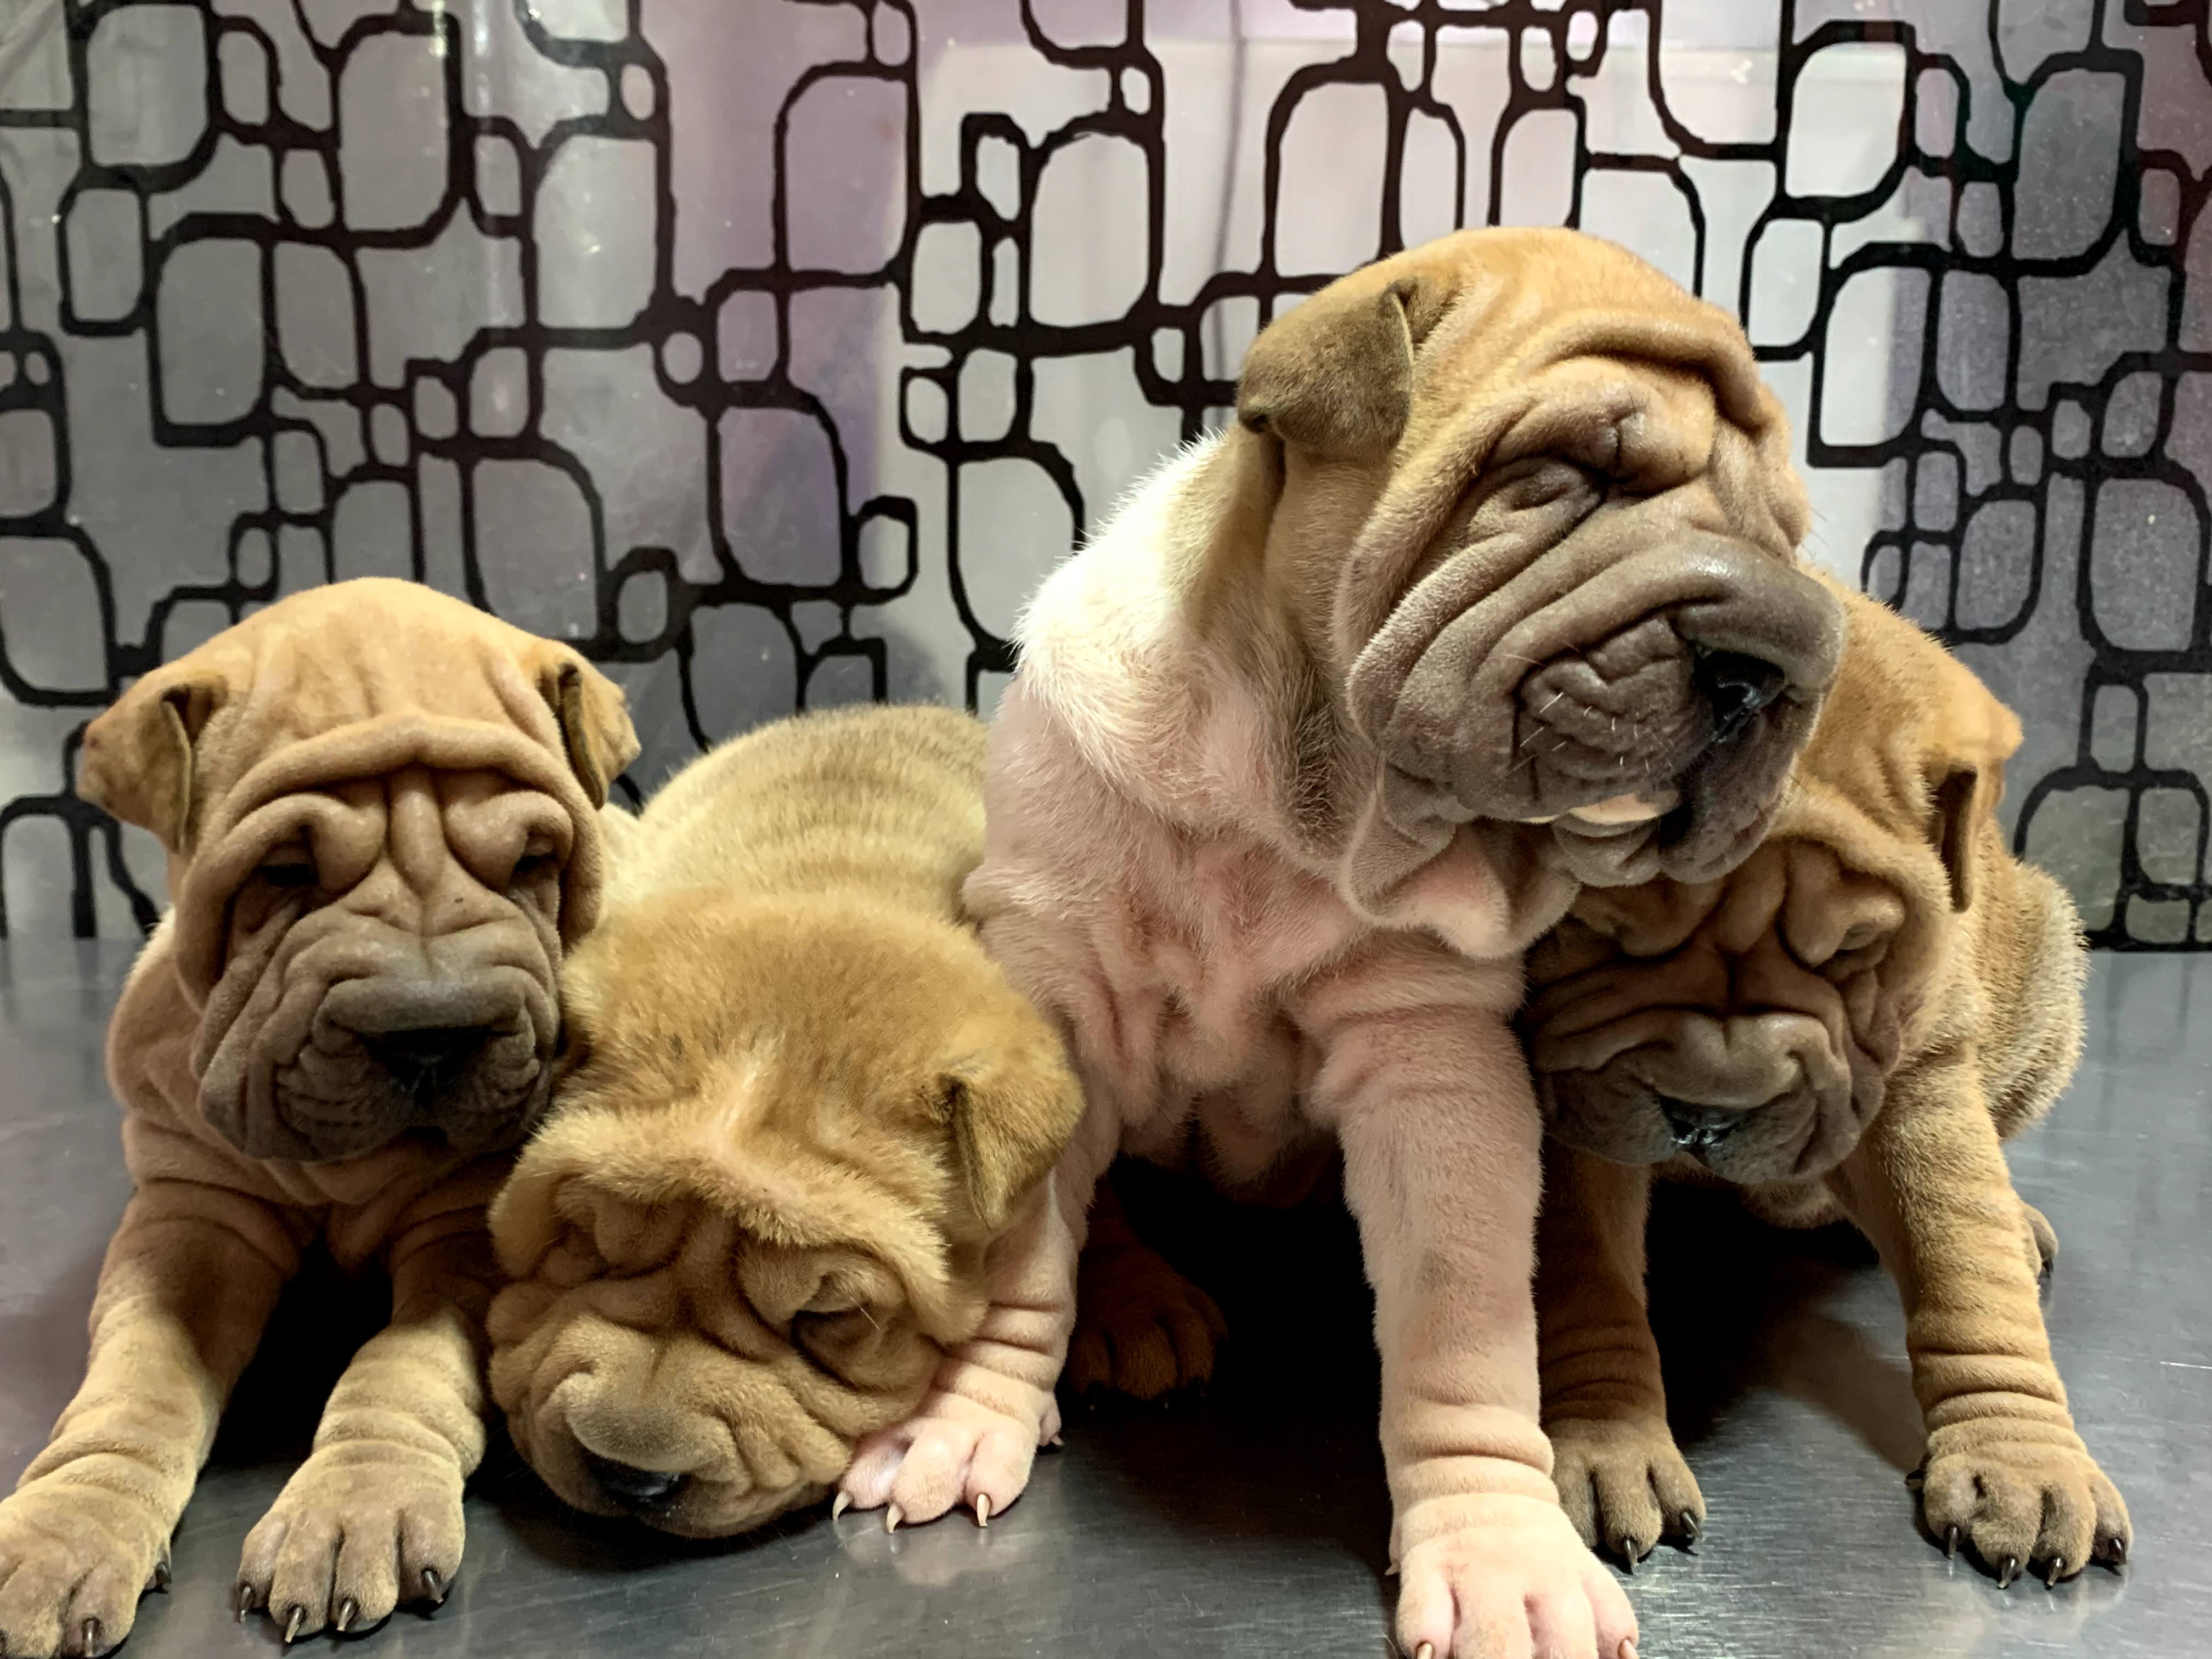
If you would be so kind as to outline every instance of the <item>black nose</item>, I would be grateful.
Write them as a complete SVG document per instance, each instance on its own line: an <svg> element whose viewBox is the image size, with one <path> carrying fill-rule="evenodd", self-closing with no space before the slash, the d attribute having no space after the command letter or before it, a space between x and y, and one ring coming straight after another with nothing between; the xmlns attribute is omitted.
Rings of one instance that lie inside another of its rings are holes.
<svg viewBox="0 0 2212 1659"><path fill-rule="evenodd" d="M1746 723L1779 695L1785 678L1782 670L1771 663L1738 653L1714 652L1703 654L1693 669L1693 683L1712 710L1711 744L1717 745L1733 738Z"/></svg>
<svg viewBox="0 0 2212 1659"><path fill-rule="evenodd" d="M598 1455L587 1450L582 1453L586 1469L605 1495L619 1504L632 1510L653 1511L666 1508L673 1502L690 1478L682 1473L644 1469Z"/></svg>
<svg viewBox="0 0 2212 1659"><path fill-rule="evenodd" d="M482 1028L426 1027L364 1035L362 1042L374 1060L404 1085L418 1093L450 1079L464 1070L483 1046L487 1035Z"/></svg>
<svg viewBox="0 0 2212 1659"><path fill-rule="evenodd" d="M1741 1122L1744 1115L1739 1110L1705 1107L1661 1096L1657 1103L1679 1148L1694 1152L1710 1149L1726 1139Z"/></svg>

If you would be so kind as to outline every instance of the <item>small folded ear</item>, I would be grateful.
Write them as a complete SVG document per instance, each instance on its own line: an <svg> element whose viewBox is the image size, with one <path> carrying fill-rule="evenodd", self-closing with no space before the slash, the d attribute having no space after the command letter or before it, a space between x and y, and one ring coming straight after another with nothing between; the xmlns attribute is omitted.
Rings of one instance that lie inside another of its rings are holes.
<svg viewBox="0 0 2212 1659"><path fill-rule="evenodd" d="M1990 843L2002 843L1996 812L2002 794L2004 763L2019 747L2023 734L2016 717L1976 681L1972 684L1973 696L1958 696L1945 734L1928 769L1930 799L1929 839L1943 864L1955 913L1970 909L1979 894Z"/></svg>
<svg viewBox="0 0 2212 1659"><path fill-rule="evenodd" d="M171 854L181 853L190 840L194 807L194 746L228 687L220 674L188 669L180 662L143 677L84 731L76 792L80 797L121 820L153 831Z"/></svg>
<svg viewBox="0 0 2212 1659"><path fill-rule="evenodd" d="M538 676L540 691L561 726L569 763L595 810L605 805L613 781L638 754L640 747L622 690L574 651L556 647Z"/></svg>
<svg viewBox="0 0 2212 1659"><path fill-rule="evenodd" d="M938 1079L941 1113L948 1121L963 1180L979 1219L994 1233L1008 1224L1021 1198L1054 1166L1083 1115L1080 1088L1059 1054L1012 1052L962 1063Z"/></svg>
<svg viewBox="0 0 2212 1659"><path fill-rule="evenodd" d="M1237 414L1243 426L1331 459L1374 459L1388 453L1401 434L1411 412L1414 349L1433 322L1422 278L1405 275L1378 287L1350 278L1308 299L1262 331L1247 354L1238 385Z"/></svg>

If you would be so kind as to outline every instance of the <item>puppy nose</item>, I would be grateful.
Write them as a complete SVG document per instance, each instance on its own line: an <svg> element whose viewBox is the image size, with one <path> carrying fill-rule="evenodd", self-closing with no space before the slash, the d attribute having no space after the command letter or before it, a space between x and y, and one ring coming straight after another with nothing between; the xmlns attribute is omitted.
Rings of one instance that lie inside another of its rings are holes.
<svg viewBox="0 0 2212 1659"><path fill-rule="evenodd" d="M449 1078L459 1072L483 1045L486 1033L481 1028L422 1027L363 1036L362 1043L377 1063L404 1084L418 1091L440 1078Z"/></svg>
<svg viewBox="0 0 2212 1659"><path fill-rule="evenodd" d="M645 1469L609 1459L586 1450L582 1455L587 1470L603 1492L611 1499L629 1510L642 1511L656 1511L672 1504L690 1478L683 1473Z"/></svg>
<svg viewBox="0 0 2212 1659"><path fill-rule="evenodd" d="M1658 1101L1659 1109L1672 1131L1677 1147L1694 1152L1709 1149L1727 1138L1741 1123L1744 1115L1740 1110L1701 1106L1662 1096Z"/></svg>
<svg viewBox="0 0 2212 1659"><path fill-rule="evenodd" d="M1692 684L1710 705L1712 715L1711 745L1717 746L1733 738L1751 717L1773 702L1782 690L1785 677L1780 667L1759 659L1738 653L1714 652L1703 654L1693 669Z"/></svg>

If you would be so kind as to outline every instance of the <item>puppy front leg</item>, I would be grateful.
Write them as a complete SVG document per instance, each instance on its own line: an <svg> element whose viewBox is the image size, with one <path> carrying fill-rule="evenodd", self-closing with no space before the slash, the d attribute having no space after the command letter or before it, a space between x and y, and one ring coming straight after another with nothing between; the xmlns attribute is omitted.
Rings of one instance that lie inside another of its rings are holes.
<svg viewBox="0 0 2212 1659"><path fill-rule="evenodd" d="M1900 1289L1914 1387L1928 1430L1921 1502L1929 1530L1950 1549L1963 1537L2006 1584L2024 1567L2051 1582L2078 1573L2090 1559L2123 1562L2130 1536L2126 1507L2077 1435L2049 1347L2034 1273L2021 1243L2026 1223L1971 1054L1953 1057L1892 1080L1886 1105L1831 1182L1847 1211L1875 1243Z"/></svg>
<svg viewBox="0 0 2212 1659"><path fill-rule="evenodd" d="M235 1194L185 1182L150 1182L134 1194L106 1253L91 1316L90 1352L85 1381L12 1495L0 1503L0 1652L13 1659L104 1654L130 1633L143 1591L167 1583L169 1540L185 1507L232 1388L256 1348L285 1281L298 1267L297 1248L273 1211Z"/></svg>
<svg viewBox="0 0 2212 1659"><path fill-rule="evenodd" d="M1492 1012L1455 1008L1328 1023L1321 1031L1323 1062L1311 1097L1318 1113L1334 1121L1344 1151L1346 1194L1361 1233L1382 1360L1382 1441L1395 1504L1391 1554L1401 1574L1397 1639L1414 1659L1494 1659L1536 1652L1550 1659L1633 1659L1637 1621L1617 1583L1577 1539L1551 1481L1551 1451L1539 1425L1537 1340L1531 1286L1540 1128L1524 1063L1504 1020Z"/></svg>
<svg viewBox="0 0 2212 1659"><path fill-rule="evenodd" d="M329 1397L310 1455L244 1542L240 1578L241 1605L264 1607L291 1640L328 1626L340 1632L367 1628L388 1616L400 1602L441 1601L459 1565L464 1540L462 1489L484 1451L483 1320L495 1272L487 1237L471 1217L461 1224L422 1228L392 1252L392 1322L360 1349Z"/></svg>
<svg viewBox="0 0 2212 1659"><path fill-rule="evenodd" d="M1545 1198L1539 1221L1536 1279L1543 1419L1553 1452L1553 1475L1564 1508L1587 1546L1613 1548L1631 1569L1662 1536L1692 1542L1700 1532L1705 1511L1701 1494L1668 1430L1660 1358L1645 1313L1645 1238L1651 1178L1649 1168L1615 1164L1553 1140L1544 1145Z"/></svg>
<svg viewBox="0 0 2212 1659"><path fill-rule="evenodd" d="M1078 1268L1091 1199L1115 1150L1111 1127L1094 1110L1049 1179L1041 1183L1018 1220L992 1243L987 1261L989 1303L975 1335L947 1352L921 1404L911 1418L862 1438L842 1481L832 1510L884 1509L886 1529L937 1518L959 1504L969 1506L981 1526L1024 1491L1039 1446L1059 1441L1060 1419L1054 1392L1074 1322Z"/></svg>

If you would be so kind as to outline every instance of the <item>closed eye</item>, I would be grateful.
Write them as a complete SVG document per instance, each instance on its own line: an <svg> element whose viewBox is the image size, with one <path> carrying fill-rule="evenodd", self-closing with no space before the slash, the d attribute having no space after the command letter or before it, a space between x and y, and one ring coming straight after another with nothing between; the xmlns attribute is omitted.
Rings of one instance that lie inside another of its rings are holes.
<svg viewBox="0 0 2212 1659"><path fill-rule="evenodd" d="M301 890L313 886L318 879L318 870L312 856L304 847L292 847L274 851L259 866L258 876L270 886L285 890Z"/></svg>

